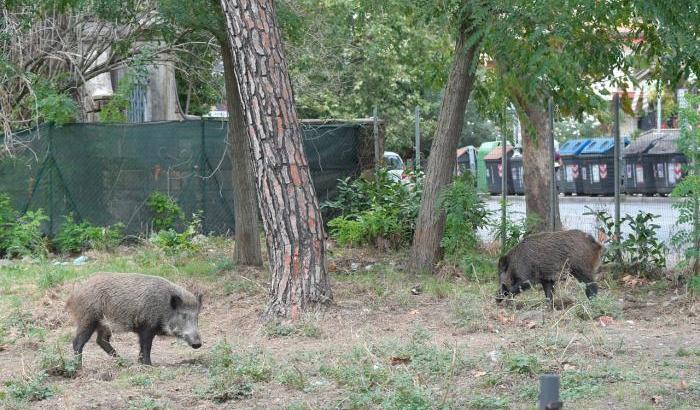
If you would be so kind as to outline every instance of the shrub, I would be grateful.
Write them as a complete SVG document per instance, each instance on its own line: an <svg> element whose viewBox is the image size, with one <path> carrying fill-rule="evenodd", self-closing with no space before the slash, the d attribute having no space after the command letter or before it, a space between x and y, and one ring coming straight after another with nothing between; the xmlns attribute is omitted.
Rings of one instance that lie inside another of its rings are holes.
<svg viewBox="0 0 700 410"><path fill-rule="evenodd" d="M197 251L199 246L194 240L201 229L201 220L199 214L194 214L192 220L183 232L179 233L173 228L153 232L149 240L149 242L169 254L180 252Z"/></svg>
<svg viewBox="0 0 700 410"><path fill-rule="evenodd" d="M65 216L65 221L58 233L54 238L53 243L57 250L62 253L78 253L90 249L107 250L118 246L123 238L123 224L117 224L112 227L97 227L86 221L79 223L75 222L72 216Z"/></svg>
<svg viewBox="0 0 700 410"><path fill-rule="evenodd" d="M509 212L504 224L502 222L501 217L493 218L491 233L495 240L499 241L503 236L504 230L506 240L503 248L503 252L506 253L516 245L530 232L532 227L537 225L539 222L537 217L533 216L521 218L518 222L509 216L512 215L523 214L518 212Z"/></svg>
<svg viewBox="0 0 700 410"><path fill-rule="evenodd" d="M5 253L10 257L33 256L46 256L48 252L47 243L41 231L41 224L48 219L40 209L36 211L29 211L24 215L18 218L15 223L10 226L9 233L9 239L6 244Z"/></svg>
<svg viewBox="0 0 700 410"><path fill-rule="evenodd" d="M53 389L49 386L45 384L46 374L44 373L39 373L25 378L8 380L5 383L6 390L9 396L15 400L31 402L40 401L52 397L54 393Z"/></svg>
<svg viewBox="0 0 700 410"><path fill-rule="evenodd" d="M628 214L620 219L620 231L625 223L629 226L631 233L627 234L621 234L619 241L615 242L615 225L614 220L606 210L596 210L586 207L588 211L584 215L594 215L604 238L603 242L606 248L603 261L607 263L612 263L615 271L633 273L639 276L649 276L665 267L666 257L666 248L659 240L656 233L660 226L652 222L659 216L640 210L635 217Z"/></svg>
<svg viewBox="0 0 700 410"><path fill-rule="evenodd" d="M676 225L678 229L672 240L675 245L684 249L684 256L683 265L688 266L693 260L697 269L700 257L700 232L695 231L699 225L695 211L700 205L700 174L698 152L698 146L700 139L700 114L697 110L700 106L700 98L696 95L686 94L687 106L681 111L681 116L684 120L678 145L680 151L684 153L691 164L695 163L695 167L685 166L685 175L682 181L677 184L671 195L681 200L672 205L680 212ZM699 273L695 270L690 280L697 282Z"/></svg>
<svg viewBox="0 0 700 410"><path fill-rule="evenodd" d="M80 366L79 359L72 354L63 349L58 342L48 347L41 350L39 360L40 366L48 375L55 376L60 376L70 378L74 378Z"/></svg>
<svg viewBox="0 0 700 410"><path fill-rule="evenodd" d="M477 230L484 227L488 224L491 213L477 193L474 179L470 173L465 173L444 190L439 200L441 209L445 211L446 217L445 231L441 244L448 257L455 258L474 248L478 243Z"/></svg>
<svg viewBox="0 0 700 410"><path fill-rule="evenodd" d="M321 206L329 214L338 216L329 220L328 224L331 236L341 244L359 246L369 244L374 244L380 247L396 247L406 244L412 237L420 203L421 188L416 178L411 179L407 185L391 179L386 170L380 170L371 179L359 178L351 182L349 179L341 180L338 187L338 197L333 201L327 201Z"/></svg>
<svg viewBox="0 0 700 410"><path fill-rule="evenodd" d="M184 219L184 213L177 203L167 195L159 192L153 192L149 197L146 203L147 206L152 215L152 225L154 233L162 230L175 229L178 223L182 222Z"/></svg>

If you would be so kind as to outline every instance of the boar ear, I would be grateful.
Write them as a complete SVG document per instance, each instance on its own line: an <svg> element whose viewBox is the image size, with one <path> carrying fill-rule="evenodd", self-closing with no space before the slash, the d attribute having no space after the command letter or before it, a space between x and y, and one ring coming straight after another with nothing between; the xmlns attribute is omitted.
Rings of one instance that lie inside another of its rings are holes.
<svg viewBox="0 0 700 410"><path fill-rule="evenodd" d="M171 308L174 310L178 308L182 303L182 299L177 295L171 295L170 304Z"/></svg>

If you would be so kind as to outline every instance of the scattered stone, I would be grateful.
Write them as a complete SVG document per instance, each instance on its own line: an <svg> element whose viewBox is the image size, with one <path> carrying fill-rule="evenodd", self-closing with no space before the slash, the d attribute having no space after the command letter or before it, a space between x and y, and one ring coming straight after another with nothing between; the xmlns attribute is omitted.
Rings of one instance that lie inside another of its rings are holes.
<svg viewBox="0 0 700 410"><path fill-rule="evenodd" d="M88 259L85 255L80 255L82 256L78 257L73 260L73 265L78 266L85 265L83 264L87 263Z"/></svg>

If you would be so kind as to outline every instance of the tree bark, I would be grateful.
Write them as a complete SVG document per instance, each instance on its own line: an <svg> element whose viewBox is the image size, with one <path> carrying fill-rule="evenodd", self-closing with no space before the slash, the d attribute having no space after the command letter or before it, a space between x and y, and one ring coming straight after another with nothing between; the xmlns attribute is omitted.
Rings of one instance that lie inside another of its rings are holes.
<svg viewBox="0 0 700 410"><path fill-rule="evenodd" d="M465 47L469 34L463 26L459 32L456 42L454 57L438 120L438 126L431 147L425 177L420 209L413 240L411 264L410 269L414 272L425 272L431 270L442 257L442 250L440 245L445 223L445 215L438 207L439 196L445 186L451 182L456 159L456 151L463 126L465 110L474 81L475 70L473 70L474 61L478 56L478 42L470 47Z"/></svg>
<svg viewBox="0 0 700 410"><path fill-rule="evenodd" d="M301 130L294 103L294 98L272 0L221 0L241 101L246 118L250 147L254 160L259 207L262 215L272 276L267 316L289 316L294 321L303 310L332 301L332 294L325 264L325 248L322 219L307 160L303 150Z"/></svg>
<svg viewBox="0 0 700 410"><path fill-rule="evenodd" d="M234 205L235 233L234 259L237 264L252 266L262 266L262 261L259 232L259 215L256 196L253 166L249 149L249 138L246 131L246 123L240 98L230 45L226 39L222 39L220 46L223 61L228 113L228 139L231 156Z"/></svg>
<svg viewBox="0 0 700 410"><path fill-rule="evenodd" d="M550 130L547 111L544 103L537 104L526 102L521 104L520 114L527 118L521 118L523 125L522 132L523 158L526 211L526 216L531 224L529 231L533 233L546 231L561 230L561 223L558 202L558 194L555 198L555 226L551 227L550 212L551 183L557 183L551 180L551 171L554 164L554 159L550 153L548 141Z"/></svg>

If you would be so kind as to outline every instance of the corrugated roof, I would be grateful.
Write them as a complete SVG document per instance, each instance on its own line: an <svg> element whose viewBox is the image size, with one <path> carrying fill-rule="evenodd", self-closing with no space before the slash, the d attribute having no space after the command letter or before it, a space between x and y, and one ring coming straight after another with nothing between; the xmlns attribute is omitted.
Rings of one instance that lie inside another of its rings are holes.
<svg viewBox="0 0 700 410"><path fill-rule="evenodd" d="M484 160L500 160L502 156L502 147L498 146L499 147L496 147L484 157ZM510 145L506 145L506 153L508 153L512 152L512 148Z"/></svg>
<svg viewBox="0 0 700 410"><path fill-rule="evenodd" d="M678 146L679 133L667 133L659 138L652 142L647 152L649 154L654 154L658 155L663 154L670 154L679 153Z"/></svg>
<svg viewBox="0 0 700 410"><path fill-rule="evenodd" d="M680 129L662 129L660 133L655 129L653 129L643 133L626 148L625 155L637 155L648 152L650 150L657 144L655 142L662 139L676 141L672 143L676 145L680 133ZM669 142L664 142L660 144L666 148L659 148L660 152L654 152L657 154L677 152L675 146L672 151L665 152L664 150L670 150Z"/></svg>
<svg viewBox="0 0 700 410"><path fill-rule="evenodd" d="M604 154L614 149L614 138L595 138L591 139L589 144L580 152L581 155Z"/></svg>
<svg viewBox="0 0 700 410"><path fill-rule="evenodd" d="M562 144L559 150L560 155L564 156L568 156L577 155L590 144L591 140L589 139L575 139L566 141Z"/></svg>

